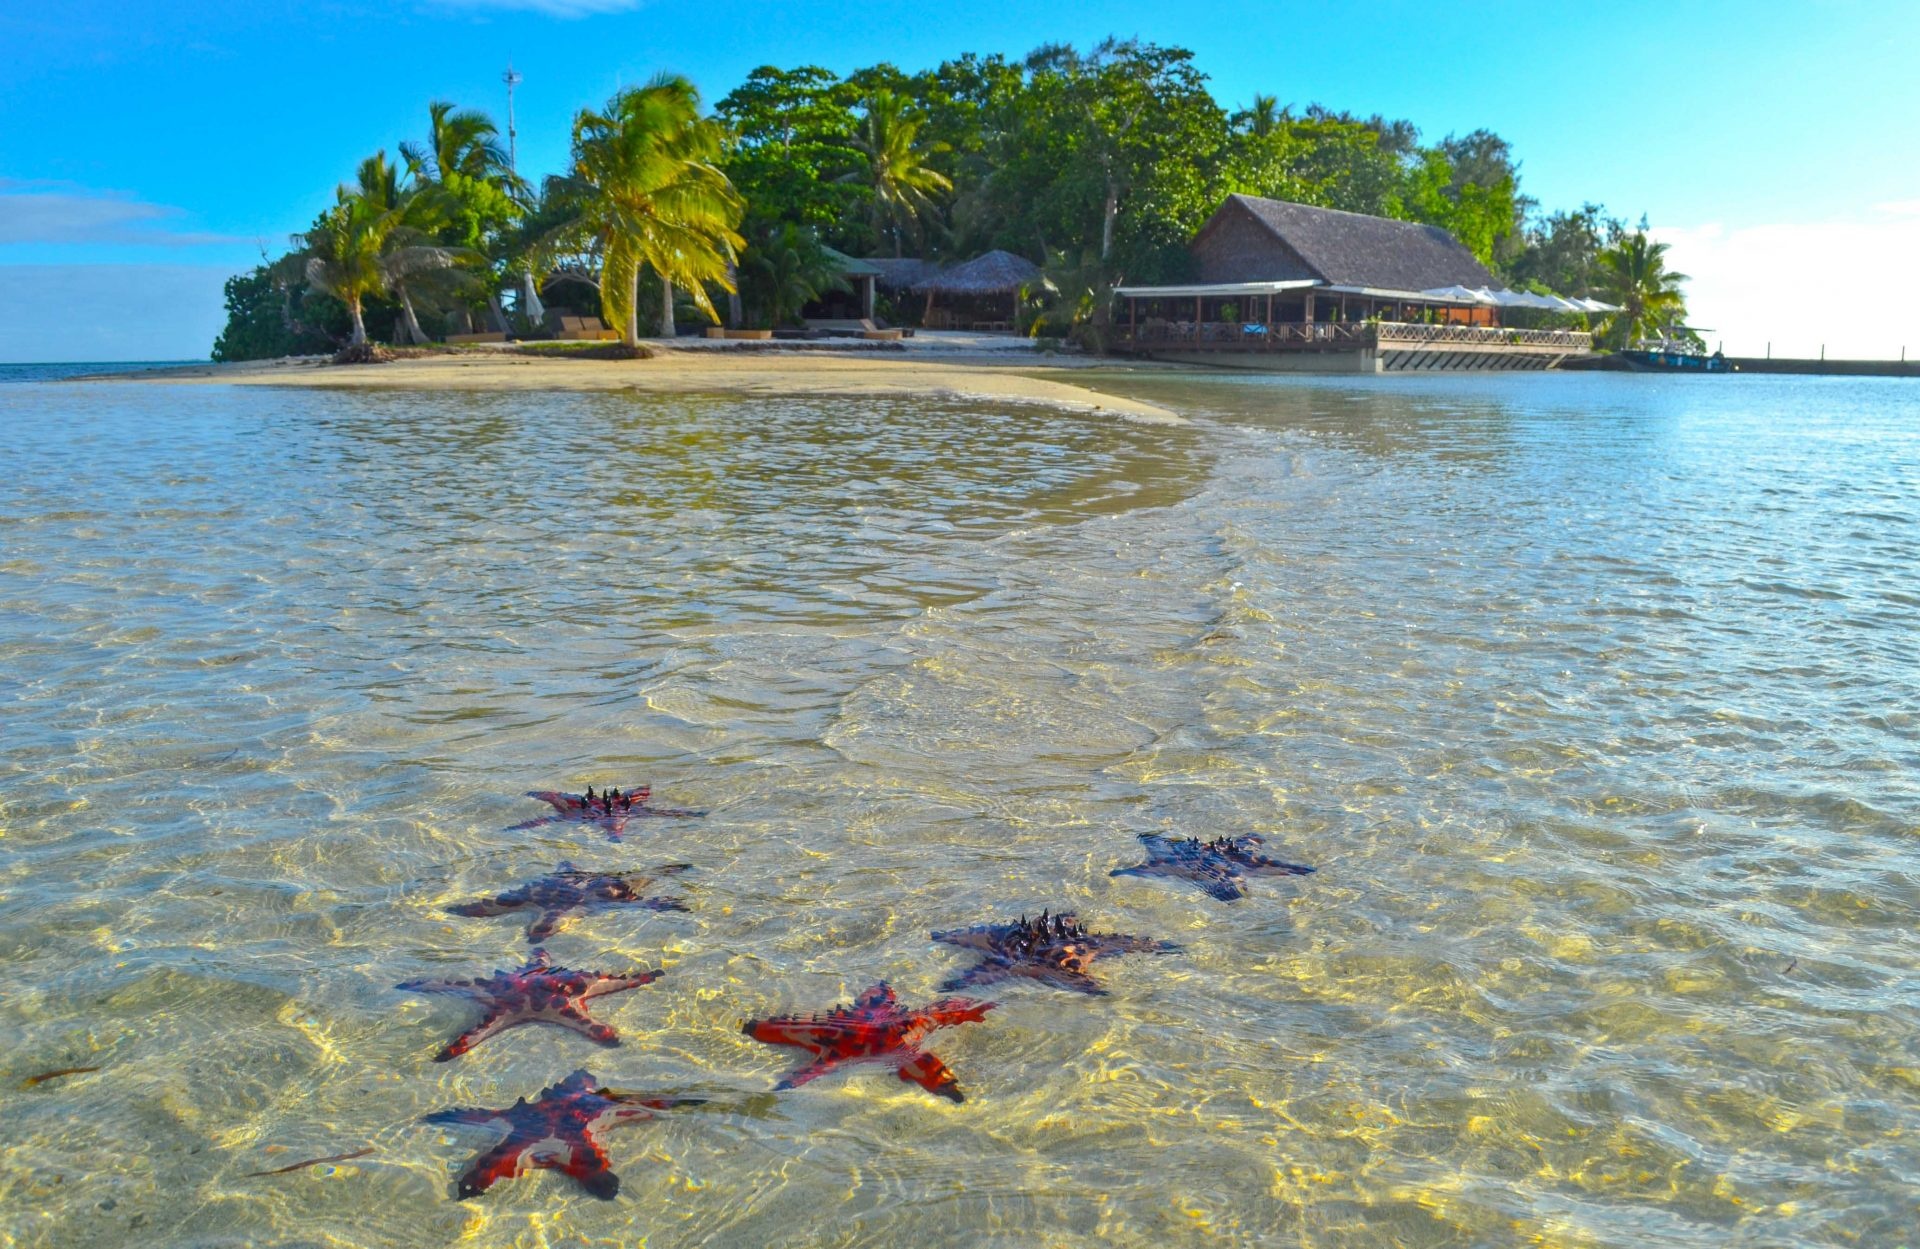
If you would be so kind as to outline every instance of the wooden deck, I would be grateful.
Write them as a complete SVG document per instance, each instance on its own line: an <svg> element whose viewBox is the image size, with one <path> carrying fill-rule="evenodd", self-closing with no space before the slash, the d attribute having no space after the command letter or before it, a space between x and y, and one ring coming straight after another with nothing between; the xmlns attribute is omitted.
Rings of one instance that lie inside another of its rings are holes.
<svg viewBox="0 0 1920 1249"><path fill-rule="evenodd" d="M1148 357L1200 359L1240 367L1376 372L1430 371L1534 370L1550 368L1565 358L1591 353L1591 335L1578 331L1513 329L1445 324L1403 323L1278 323L1271 325L1223 322L1166 322L1139 326L1122 333L1114 348L1121 353ZM1321 361L1294 358L1317 354L1331 358Z"/></svg>

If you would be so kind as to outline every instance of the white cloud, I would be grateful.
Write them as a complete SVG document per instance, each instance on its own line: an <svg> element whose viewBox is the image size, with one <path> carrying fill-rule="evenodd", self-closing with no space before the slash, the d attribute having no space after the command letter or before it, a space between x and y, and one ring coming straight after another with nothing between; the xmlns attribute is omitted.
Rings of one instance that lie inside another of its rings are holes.
<svg viewBox="0 0 1920 1249"><path fill-rule="evenodd" d="M0 244L46 244L191 246L237 242L230 236L176 229L186 214L181 209L146 202L115 192L95 191L65 183L0 180Z"/></svg>
<svg viewBox="0 0 1920 1249"><path fill-rule="evenodd" d="M1710 347L1723 343L1729 355L1773 356L1816 358L1824 347L1829 358L1898 359L1904 346L1908 359L1920 359L1920 201L1880 204L1870 213L1850 219L1727 228L1718 224L1652 230L1653 236L1669 244L1668 266L1691 276L1686 288L1690 321L1713 331L1704 335Z"/></svg>
<svg viewBox="0 0 1920 1249"><path fill-rule="evenodd" d="M455 10L509 12L530 12L565 19L573 19L629 11L639 8L646 0L428 0L430 7Z"/></svg>
<svg viewBox="0 0 1920 1249"><path fill-rule="evenodd" d="M229 267L178 265L101 265L0 265L0 360L11 362L205 359L225 322L222 285L232 271Z"/></svg>

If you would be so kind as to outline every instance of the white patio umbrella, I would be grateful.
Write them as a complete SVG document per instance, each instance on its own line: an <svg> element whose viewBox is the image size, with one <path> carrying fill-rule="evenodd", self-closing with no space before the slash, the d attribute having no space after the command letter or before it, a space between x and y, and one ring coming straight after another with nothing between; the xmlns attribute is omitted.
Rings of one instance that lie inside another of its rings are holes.
<svg viewBox="0 0 1920 1249"><path fill-rule="evenodd" d="M1456 284L1456 285L1434 288L1423 291L1422 294L1438 299L1487 304L1493 303L1483 291L1478 291Z"/></svg>

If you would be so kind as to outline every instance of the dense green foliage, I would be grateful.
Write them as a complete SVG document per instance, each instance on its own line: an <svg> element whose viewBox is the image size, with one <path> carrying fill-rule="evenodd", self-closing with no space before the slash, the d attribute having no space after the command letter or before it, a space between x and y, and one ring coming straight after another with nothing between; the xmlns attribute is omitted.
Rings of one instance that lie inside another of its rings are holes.
<svg viewBox="0 0 1920 1249"><path fill-rule="evenodd" d="M1412 122L1306 107L1298 111L1263 93L1235 112L1216 100L1189 50L1112 38L1087 51L1049 44L1022 58L967 54L912 74L885 63L840 76L818 66L759 67L701 118L692 85L666 77L577 116L570 169L534 189L508 166L489 118L439 101L430 106L427 141L402 144L404 172L390 165L391 187L350 186L301 246L323 287L339 280L343 304L392 299L402 334L478 319L527 332L536 274L546 298L577 304L589 297L631 339L645 322L671 333L676 297L706 315L739 278L758 321L791 319L789 293L818 288L819 247L860 255L960 258L1003 247L1070 279L1054 298L1054 321L1097 343L1111 285L1187 278L1189 239L1229 193L1246 193L1443 226L1509 285L1581 297L1644 288L1614 328L1629 336L1685 315L1672 284L1657 291L1619 269L1630 233L1597 205L1546 213L1520 190L1520 166L1506 141L1487 129L1426 143ZM295 341L290 314L311 286L270 265L231 288L223 354L266 352ZM661 284L658 319L641 312L641 276ZM347 263L378 234L358 271Z"/></svg>

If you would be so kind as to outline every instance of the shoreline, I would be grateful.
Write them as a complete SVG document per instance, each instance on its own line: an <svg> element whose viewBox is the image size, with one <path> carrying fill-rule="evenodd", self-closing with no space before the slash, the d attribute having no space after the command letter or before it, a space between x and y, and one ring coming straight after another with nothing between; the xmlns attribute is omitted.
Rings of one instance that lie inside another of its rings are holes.
<svg viewBox="0 0 1920 1249"><path fill-rule="evenodd" d="M656 353L651 359L628 361L528 356L502 350L465 351L401 359L382 364L336 366L317 357L187 367L156 372L105 373L69 379L175 385L233 384L337 389L632 392L648 394L716 394L769 397L894 395L1039 403L1065 411L1105 414L1147 423L1184 424L1186 418L1171 410L1076 382L1037 374L1070 374L1110 363L1073 357L1041 357L1029 350L970 350L931 346L889 353L870 349L750 351L681 347L654 341L644 344Z"/></svg>

